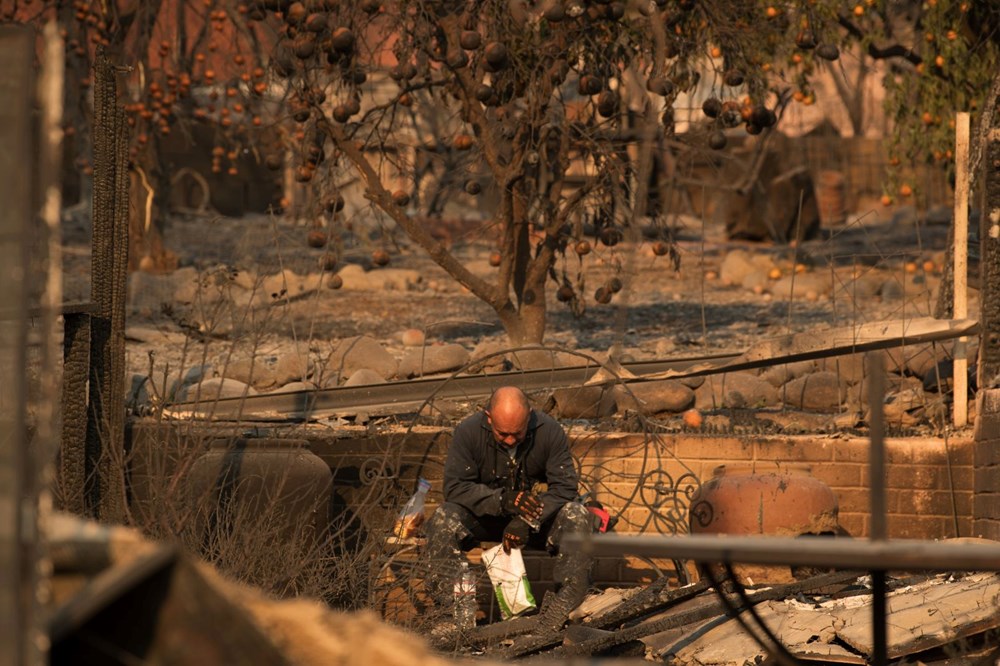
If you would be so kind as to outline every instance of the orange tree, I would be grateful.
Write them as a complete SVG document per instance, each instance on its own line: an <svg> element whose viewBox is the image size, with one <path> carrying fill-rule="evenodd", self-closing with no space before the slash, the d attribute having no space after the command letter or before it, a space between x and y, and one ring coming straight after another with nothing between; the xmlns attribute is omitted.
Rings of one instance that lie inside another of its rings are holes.
<svg viewBox="0 0 1000 666"><path fill-rule="evenodd" d="M133 0L57 2L2 0L0 16L13 21L60 20L67 43L72 86L66 96L86 120L85 73L98 43L129 68L127 101L133 132L134 190L145 193L132 208L144 214L134 234L154 234L163 218L170 173L159 157L160 142L171 135L206 128L211 139L194 148L211 152L210 170L215 177L239 177L239 160L247 154L275 169L286 167L312 196L296 203L298 213L322 222L309 236L319 245L348 226L343 194L359 184L372 218L402 231L457 281L494 309L513 343L538 342L544 338L548 285L554 285L556 298L580 311L585 300L608 303L623 283L618 277L586 293L579 265L598 256L615 266L625 241L640 241L640 227L653 231L652 252L677 262L660 203L666 200L672 159L684 150L722 149L733 134L771 132L786 103L811 102L810 78L848 52L892 60L889 103L896 133L893 150L899 161L947 156L946 128L953 109L972 108L996 65L996 11L990 1L903 3L886 0L796 0L788 2L733 0L339 0ZM479 207L484 220L477 236L496 239L496 274L488 279L470 271L432 229L449 201ZM376 265L388 262L387 244L371 254Z"/></svg>

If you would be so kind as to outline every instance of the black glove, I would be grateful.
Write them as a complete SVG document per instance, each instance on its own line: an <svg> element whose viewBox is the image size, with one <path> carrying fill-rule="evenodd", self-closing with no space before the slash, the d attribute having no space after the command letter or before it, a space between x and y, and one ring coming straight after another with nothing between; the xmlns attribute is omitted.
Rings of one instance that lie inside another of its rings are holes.
<svg viewBox="0 0 1000 666"><path fill-rule="evenodd" d="M504 512L508 515L518 516L530 523L537 523L541 517L543 509L542 501L535 495L528 491L521 491L505 490L502 499L502 507Z"/></svg>
<svg viewBox="0 0 1000 666"><path fill-rule="evenodd" d="M523 520L519 517L514 517L508 524L505 529L503 536L503 549L505 553L509 554L512 548L520 548L527 544L531 530L530 526Z"/></svg>

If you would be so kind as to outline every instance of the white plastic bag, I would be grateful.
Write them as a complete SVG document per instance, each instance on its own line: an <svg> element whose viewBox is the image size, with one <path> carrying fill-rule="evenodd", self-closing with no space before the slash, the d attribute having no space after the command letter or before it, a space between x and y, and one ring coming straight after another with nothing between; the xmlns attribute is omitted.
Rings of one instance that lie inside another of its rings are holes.
<svg viewBox="0 0 1000 666"><path fill-rule="evenodd" d="M520 549L512 549L509 555L503 552L502 544L484 552L482 558L493 586L500 610L504 620L521 615L536 608L536 603L531 590Z"/></svg>

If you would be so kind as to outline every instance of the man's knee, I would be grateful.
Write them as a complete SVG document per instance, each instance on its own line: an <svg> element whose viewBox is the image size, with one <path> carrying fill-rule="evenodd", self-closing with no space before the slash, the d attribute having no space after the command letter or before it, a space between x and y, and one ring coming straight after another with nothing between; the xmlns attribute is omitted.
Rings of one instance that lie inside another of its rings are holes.
<svg viewBox="0 0 1000 666"><path fill-rule="evenodd" d="M569 502L561 508L556 517L555 525L561 527L560 531L566 533L588 533L592 531L593 525L592 514L582 503L576 502Z"/></svg>
<svg viewBox="0 0 1000 666"><path fill-rule="evenodd" d="M468 530L464 523L465 516L468 512L458 505L446 502L440 505L434 512L425 526L425 532L428 538L441 537L461 539L468 535Z"/></svg>
<svg viewBox="0 0 1000 666"><path fill-rule="evenodd" d="M569 502L561 507L555 517L550 531L546 540L546 547L552 552L559 550L563 538L569 534L585 534L593 531L592 515L584 505L578 502Z"/></svg>

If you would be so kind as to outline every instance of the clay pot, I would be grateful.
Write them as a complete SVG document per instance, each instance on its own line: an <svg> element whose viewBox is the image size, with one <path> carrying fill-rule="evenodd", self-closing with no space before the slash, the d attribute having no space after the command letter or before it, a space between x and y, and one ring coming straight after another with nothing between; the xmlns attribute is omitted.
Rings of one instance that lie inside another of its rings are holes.
<svg viewBox="0 0 1000 666"><path fill-rule="evenodd" d="M796 536L807 534L833 534L839 531L837 497L825 483L810 475L810 468L805 465L784 465L771 471L754 470L751 466L732 466L722 465L715 469L713 477L701 486L692 499L690 513L690 530L692 534L715 534Z"/></svg>
<svg viewBox="0 0 1000 666"><path fill-rule="evenodd" d="M309 450L305 440L239 438L214 440L207 451L192 464L187 480L187 496L194 510L196 528L206 548L242 533L258 538L291 541L304 547L325 535L328 527L332 484L332 474L328 465Z"/></svg>
<svg viewBox="0 0 1000 666"><path fill-rule="evenodd" d="M789 536L844 534L838 523L838 501L832 490L823 482L811 476L808 465L785 465L764 471L750 465L722 466L715 468L713 477L702 485L692 498L689 514L690 532L696 534L762 535ZM793 570L786 566L736 564L733 569L743 585L786 583L818 572ZM721 569L713 565L716 577L721 576Z"/></svg>

